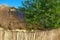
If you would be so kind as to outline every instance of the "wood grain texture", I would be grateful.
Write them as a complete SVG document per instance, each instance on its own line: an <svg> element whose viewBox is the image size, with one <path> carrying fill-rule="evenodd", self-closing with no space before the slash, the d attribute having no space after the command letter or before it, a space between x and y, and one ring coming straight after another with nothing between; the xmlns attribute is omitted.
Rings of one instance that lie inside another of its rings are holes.
<svg viewBox="0 0 60 40"><path fill-rule="evenodd" d="M60 40L60 29L53 29L55 30L46 31L42 31L30 32L24 31L20 30L22 31L18 31L14 30L16 31L8 30L0 30L0 40Z"/></svg>

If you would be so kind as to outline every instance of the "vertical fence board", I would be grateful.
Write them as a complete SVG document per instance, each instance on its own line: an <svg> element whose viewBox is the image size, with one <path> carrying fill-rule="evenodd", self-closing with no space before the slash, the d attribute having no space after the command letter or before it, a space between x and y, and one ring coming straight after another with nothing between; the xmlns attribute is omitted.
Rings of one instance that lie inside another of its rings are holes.
<svg viewBox="0 0 60 40"><path fill-rule="evenodd" d="M35 34L33 33L27 33L29 32L26 33L27 39L28 40L35 40Z"/></svg>
<svg viewBox="0 0 60 40"><path fill-rule="evenodd" d="M56 33L57 35L57 40L60 40L60 29L56 31L58 32Z"/></svg>
<svg viewBox="0 0 60 40"><path fill-rule="evenodd" d="M13 38L12 36L13 40L17 40L17 31L12 31L12 34Z"/></svg>
<svg viewBox="0 0 60 40"><path fill-rule="evenodd" d="M10 31L3 31L5 32L4 36L4 40L13 40L12 36L12 32Z"/></svg>
<svg viewBox="0 0 60 40"><path fill-rule="evenodd" d="M4 31L1 31L0 29L0 40L4 40Z"/></svg>
<svg viewBox="0 0 60 40"><path fill-rule="evenodd" d="M42 34L41 36L42 32L36 32L36 33L35 37L36 35L35 40L42 40Z"/></svg>
<svg viewBox="0 0 60 40"><path fill-rule="evenodd" d="M18 32L17 35L17 40L27 40L26 37L25 33L26 35L26 32Z"/></svg>

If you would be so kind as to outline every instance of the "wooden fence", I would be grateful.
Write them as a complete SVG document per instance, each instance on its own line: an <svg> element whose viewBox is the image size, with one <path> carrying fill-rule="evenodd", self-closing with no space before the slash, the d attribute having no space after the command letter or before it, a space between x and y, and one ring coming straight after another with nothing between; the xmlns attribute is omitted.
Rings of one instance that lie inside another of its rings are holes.
<svg viewBox="0 0 60 40"><path fill-rule="evenodd" d="M6 30L8 31L1 30L0 33L0 40L60 40L60 29L53 29L55 30L46 31L42 31L30 32L17 31L12 31Z"/></svg>

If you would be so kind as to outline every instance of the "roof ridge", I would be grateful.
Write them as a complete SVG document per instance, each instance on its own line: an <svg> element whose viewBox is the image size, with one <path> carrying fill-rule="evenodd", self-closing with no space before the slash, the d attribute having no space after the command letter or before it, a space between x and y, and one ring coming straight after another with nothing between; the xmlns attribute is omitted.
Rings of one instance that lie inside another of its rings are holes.
<svg viewBox="0 0 60 40"><path fill-rule="evenodd" d="M0 4L0 6L8 6L5 4Z"/></svg>

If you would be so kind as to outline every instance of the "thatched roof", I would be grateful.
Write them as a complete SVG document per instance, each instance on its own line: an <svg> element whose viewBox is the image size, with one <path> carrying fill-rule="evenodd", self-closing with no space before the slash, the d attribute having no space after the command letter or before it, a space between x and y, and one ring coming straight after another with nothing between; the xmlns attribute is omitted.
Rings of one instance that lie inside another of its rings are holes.
<svg viewBox="0 0 60 40"><path fill-rule="evenodd" d="M5 29L11 29L9 30L16 29L25 29L24 17L24 13L21 12L20 13L18 9L10 7L8 7L5 5L0 5L0 27L1 27Z"/></svg>

